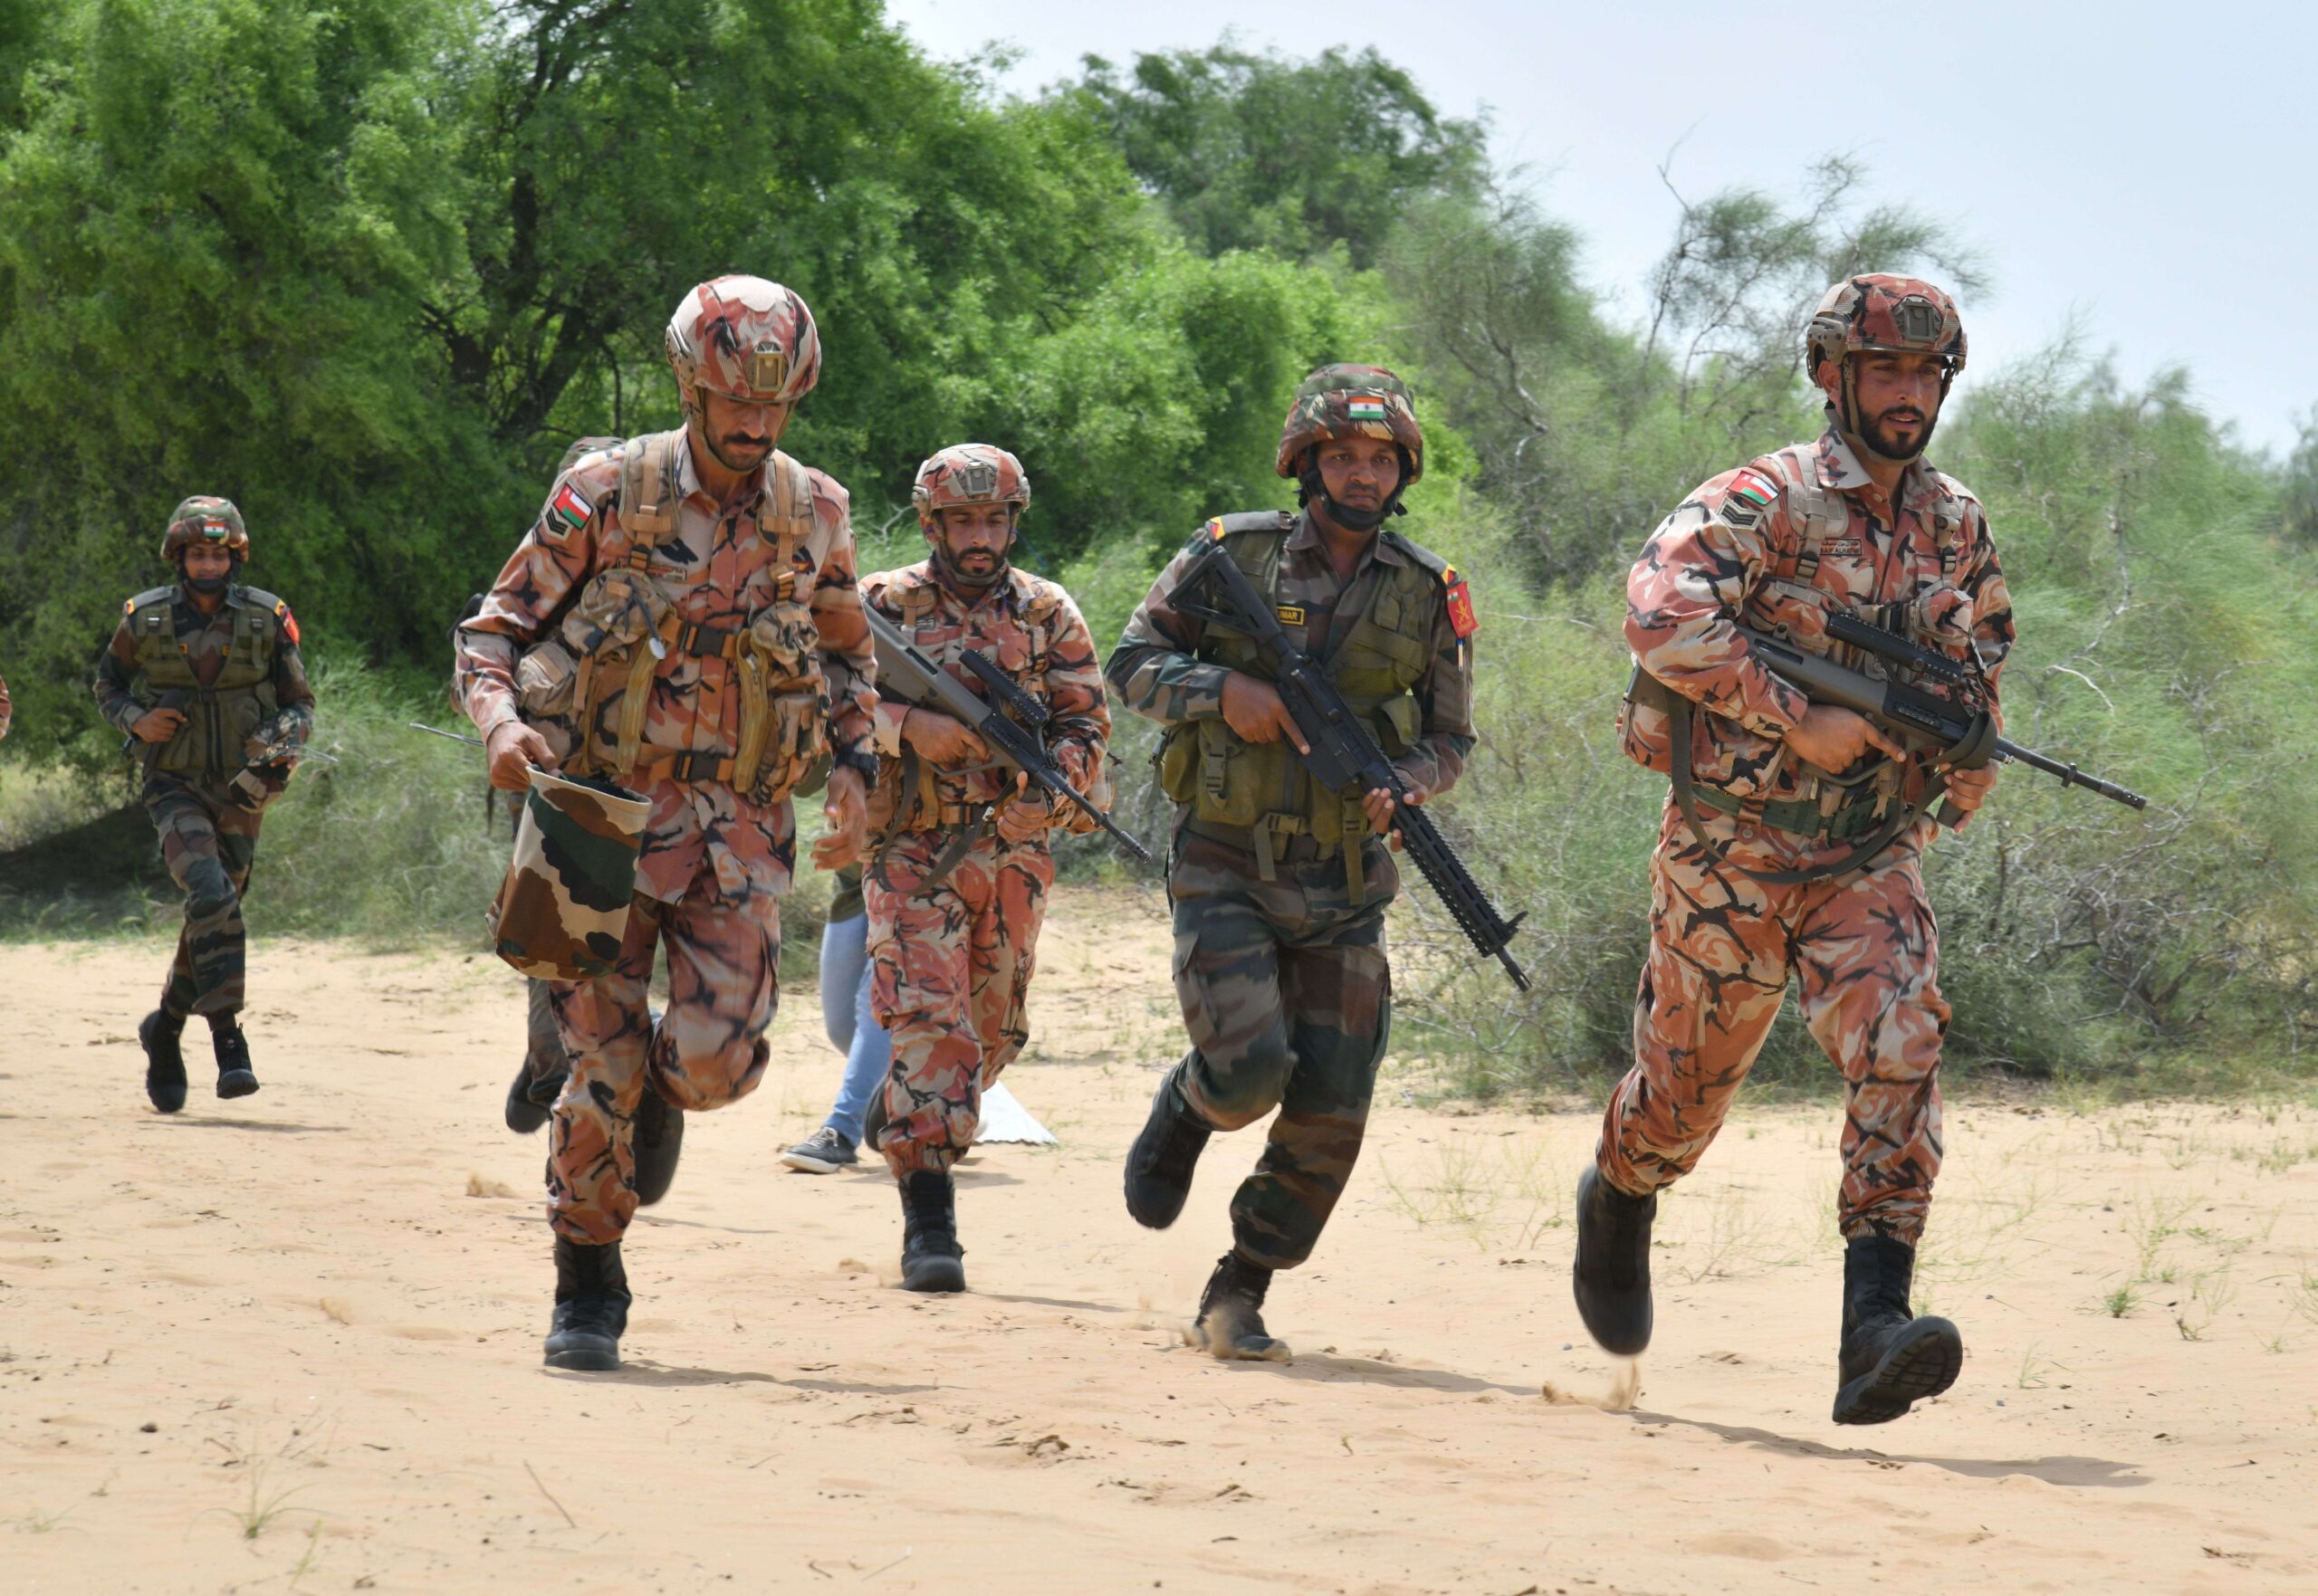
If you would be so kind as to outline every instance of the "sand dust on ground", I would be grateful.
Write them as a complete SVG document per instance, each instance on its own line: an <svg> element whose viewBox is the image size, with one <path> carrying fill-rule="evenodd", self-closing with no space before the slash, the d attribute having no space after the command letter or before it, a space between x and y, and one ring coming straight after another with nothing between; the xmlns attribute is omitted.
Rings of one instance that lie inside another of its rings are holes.
<svg viewBox="0 0 2318 1596"><path fill-rule="evenodd" d="M522 1045L520 987L491 959L260 944L250 980L260 1095L160 1118L144 1102L134 1026L158 984L165 949L121 942L0 948L9 1037L0 1075L0 1591L686 1592L727 1591L1517 1592L2286 1591L2318 1587L2318 1116L2300 1108L1954 1109L1920 1294L1963 1325L1970 1354L1954 1391L1891 1427L1830 1426L1838 1281L1834 1108L1745 1112L1662 1213L1656 1345L1631 1370L1587 1344L1568 1300L1569 1190L1595 1134L1590 1115L1459 1114L1414 1107L1389 1065L1364 1161L1316 1260L1276 1284L1269 1318L1292 1362L1224 1365L1181 1347L1177 1327L1228 1237L1225 1201L1258 1137L1218 1138L1176 1230L1141 1232L1120 1208L1119 1160L1175 1041L1164 925L1149 899L1064 894L1047 929L1032 1046L1008 1080L1063 1146L985 1150L960 1175L971 1294L929 1301L893 1289L899 1205L882 1173L813 1178L781 1171L776 1154L817 1124L838 1072L808 989L785 994L770 1074L751 1100L694 1122L675 1190L628 1238L637 1302L618 1375L555 1375L538 1366L552 1277L537 1194L542 1143L503 1130L499 1101Z"/></svg>

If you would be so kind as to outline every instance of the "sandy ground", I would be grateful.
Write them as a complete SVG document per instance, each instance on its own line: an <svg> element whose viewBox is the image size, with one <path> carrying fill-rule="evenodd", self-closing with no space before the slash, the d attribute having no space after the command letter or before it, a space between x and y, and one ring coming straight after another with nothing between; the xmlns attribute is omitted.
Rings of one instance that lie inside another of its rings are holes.
<svg viewBox="0 0 2318 1596"><path fill-rule="evenodd" d="M1118 1161L1173 1041L1164 928L1145 901L1066 896L1049 926L1033 1046L1009 1081L1065 1141L1061 1150L987 1149L961 1173L971 1295L925 1301L893 1290L898 1205L881 1174L816 1179L779 1172L776 1153L818 1122L837 1072L809 991L786 995L771 1075L752 1100L694 1123L676 1189L628 1239L637 1300L619 1375L550 1375L538 1366L551 1276L535 1191L542 1144L503 1131L498 1101L521 1041L517 986L493 961L263 945L252 972L261 1095L158 1118L144 1104L133 1026L158 977L158 945L0 948L10 1039L0 1070L0 1591L955 1591L1668 1592L1788 1590L2277 1591L2318 1587L2318 1117L2299 1109L1954 1110L1923 1294L1963 1324L1970 1355L1957 1390L1895 1426L1841 1431L1829 1424L1838 1278L1832 1108L1745 1113L1661 1219L1659 1333L1629 1410L1611 1410L1623 1372L1585 1343L1568 1298L1567 1190L1593 1140L1591 1118L1425 1111L1388 1074L1366 1158L1315 1264L1277 1285L1270 1324L1298 1349L1288 1365L1220 1364L1179 1346L1175 1326L1228 1238L1222 1209L1255 1134L1218 1141L1176 1231L1142 1233L1119 1207Z"/></svg>

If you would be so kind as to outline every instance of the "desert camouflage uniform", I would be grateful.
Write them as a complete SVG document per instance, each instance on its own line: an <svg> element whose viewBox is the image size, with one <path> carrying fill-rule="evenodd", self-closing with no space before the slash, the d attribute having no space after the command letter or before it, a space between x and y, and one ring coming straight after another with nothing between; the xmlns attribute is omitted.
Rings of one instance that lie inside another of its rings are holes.
<svg viewBox="0 0 2318 1596"><path fill-rule="evenodd" d="M795 817L788 797L760 804L725 780L680 779L672 754L710 765L736 752L742 699L739 668L721 654L670 646L651 676L641 743L657 760L629 781L650 802L626 941L614 973L590 981L552 984L551 998L571 1069L552 1116L548 1215L558 1232L586 1245L618 1240L637 1209L630 1124L647 1086L688 1112L718 1107L749 1094L762 1074L778 994L779 900L791 884ZM725 507L701 489L684 434L672 443L677 474L676 531L642 550L619 521L620 456L609 451L583 456L559 477L538 521L503 569L481 612L456 633L456 692L483 735L519 715L518 653L547 635L567 605L598 573L626 566L635 554L679 622L713 639L771 605L785 575L821 632L820 665L828 682L829 741L843 758L867 760L874 658L861 618L846 492L824 473L809 470L813 528L783 573L757 519L774 467L770 460L742 502ZM656 948L666 948L671 1002L656 1032L646 1002Z"/></svg>
<svg viewBox="0 0 2318 1596"><path fill-rule="evenodd" d="M1351 1176L1390 1027L1390 980L1383 920L1399 877L1384 840L1368 836L1359 845L1360 891L1354 892L1341 849L1294 836L1275 848L1272 870L1262 869L1253 832L1196 822L1190 803L1180 805L1169 872L1177 994L1193 1047L1179 1072L1183 1098L1213 1129L1241 1129L1278 1109L1260 1160L1231 1204L1237 1253L1272 1269L1293 1267L1307 1257ZM1225 667L1201 657L1205 626L1170 608L1164 598L1210 542L1205 530L1169 564L1128 624L1105 673L1122 705L1169 726L1221 718ZM1274 596L1293 638L1318 660L1332 661L1378 597L1389 568L1439 565L1394 531L1375 536L1350 582L1341 587L1308 514L1283 535ZM1451 623L1444 589L1436 579L1430 657L1413 690L1421 730L1410 751L1394 762L1407 781L1439 794L1457 781L1472 744L1470 653Z"/></svg>
<svg viewBox="0 0 2318 1596"><path fill-rule="evenodd" d="M164 865L186 896L185 920L159 1004L163 1014L178 1026L192 1013L208 1018L235 1016L244 1004L245 933L243 910L264 807L285 788L290 774L277 764L253 768L265 795L254 807L227 786L243 768L235 750L220 749L217 762L201 772L169 773L156 768L168 744L132 743L146 766L140 796L159 834ZM204 616L181 585L170 596L169 625L176 643L198 683L216 683L233 649L236 625L262 626L272 657L270 683L280 726L300 743L311 729L314 697L302 664L296 625L285 603L235 583L213 615ZM93 690L101 716L126 736L159 697L139 679L139 651L129 616L151 594L128 600L121 621L97 661Z"/></svg>
<svg viewBox="0 0 2318 1596"><path fill-rule="evenodd" d="M1831 430L1815 444L1795 444L1705 483L1656 530L1629 576L1626 636L1643 670L1700 707L1693 714L1693 763L1709 836L1741 865L1773 873L1841 861L1893 806L1920 798L1930 777L1924 760L1863 760L1849 790L1797 764L1781 741L1808 707L1805 695L1753 661L1731 629L1734 617L1858 667L1862 662L1825 635L1828 610L1850 610L1963 661L1977 656L1991 709L1997 676L2014 637L2010 601L1979 504L1965 488L1920 460L1909 465L1892 503L1873 482L1841 434ZM1920 1233L1942 1150L1937 1067L1949 1011L1937 986L1937 935L1919 864L1935 825L1923 818L1860 870L1805 884L1771 884L1713 863L1669 801L1652 865L1652 942L1633 1014L1636 1063L1608 1104L1598 1156L1603 1173L1619 1190L1642 1196L1690 1171L1715 1136L1796 976L1805 1022L1847 1083L1839 1223L1847 1238L1878 1233L1913 1246ZM1621 722L1626 752L1662 773L1670 768L1669 721L1657 709L1629 706ZM1827 817L1829 833L1810 837L1769 823L1763 805L1790 822L1802 812Z"/></svg>
<svg viewBox="0 0 2318 1596"><path fill-rule="evenodd" d="M955 774L925 769L900 741L907 704L886 701L876 710L876 741L886 759L872 816L886 820L864 879L874 1011L893 1037L882 1148L895 1174L948 1168L972 1145L982 1093L1018 1053L1028 1037L1026 998L1054 865L1044 836L1008 843L990 826L938 885L920 890L944 851L977 812L1013 791L1013 772L991 769ZM1015 569L986 594L963 596L940 580L932 561L865 579L864 598L977 693L984 690L959 661L967 647L984 653L1049 708L1048 745L1073 787L1087 793L1106 754L1110 721L1090 633L1074 604L1058 585Z"/></svg>

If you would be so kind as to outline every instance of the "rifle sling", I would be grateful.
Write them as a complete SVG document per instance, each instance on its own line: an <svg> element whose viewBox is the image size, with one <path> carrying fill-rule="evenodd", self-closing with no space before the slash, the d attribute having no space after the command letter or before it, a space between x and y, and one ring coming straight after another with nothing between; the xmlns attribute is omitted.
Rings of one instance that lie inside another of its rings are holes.
<svg viewBox="0 0 2318 1596"><path fill-rule="evenodd" d="M1765 884L1803 884L1846 874L1868 864L1895 838L1914 826L1946 792L1945 775L1936 774L1921 800L1899 810L1853 853L1831 865L1793 870L1758 871L1735 862L1725 848L1707 836L1691 774L1691 701L1661 684L1666 695L1671 737L1671 778L1676 804L1695 842L1717 866L1725 865Z"/></svg>

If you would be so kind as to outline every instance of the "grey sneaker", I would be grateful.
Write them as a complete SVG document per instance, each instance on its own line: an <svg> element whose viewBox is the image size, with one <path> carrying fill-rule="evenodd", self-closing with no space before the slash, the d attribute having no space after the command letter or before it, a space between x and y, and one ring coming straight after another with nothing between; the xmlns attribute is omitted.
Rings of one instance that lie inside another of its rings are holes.
<svg viewBox="0 0 2318 1596"><path fill-rule="evenodd" d="M825 1125L806 1140L782 1154L781 1161L792 1170L813 1174L828 1174L859 1162L855 1143L833 1127Z"/></svg>

